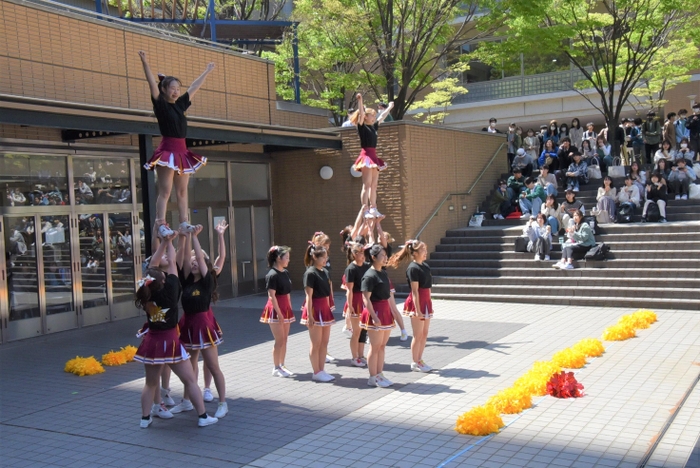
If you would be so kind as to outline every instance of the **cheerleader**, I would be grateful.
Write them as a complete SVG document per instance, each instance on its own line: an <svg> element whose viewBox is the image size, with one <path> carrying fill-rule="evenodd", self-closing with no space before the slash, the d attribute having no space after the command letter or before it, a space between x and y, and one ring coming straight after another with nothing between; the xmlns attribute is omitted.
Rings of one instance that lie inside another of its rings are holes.
<svg viewBox="0 0 700 468"><path fill-rule="evenodd" d="M395 241L389 232L383 230L381 226L381 218L376 219L376 226L378 242L385 248L387 258L391 258L393 249L391 243ZM392 284L391 293L390 304L393 316L395 321L399 327L401 332L400 341L404 342L408 340L408 336L402 316L396 305L395 296L395 290Z"/></svg>
<svg viewBox="0 0 700 468"><path fill-rule="evenodd" d="M404 304L403 315L410 317L413 331L413 337L411 345L412 358L411 371L428 373L433 369L423 361L423 355L426 345L430 322L433 315L431 296L432 278L430 267L425 262L427 255L427 247L425 243L418 240L408 240L401 251L392 257L389 262L389 266L394 267L411 256L412 260L407 268L406 275L409 287L411 292Z"/></svg>
<svg viewBox="0 0 700 468"><path fill-rule="evenodd" d="M300 324L308 326L311 344L309 354L314 374L312 380L320 382L329 382L336 379L332 376L326 373L324 369L326 361L327 350L330 334L330 327L335 322L329 299L332 295L332 284L325 266L327 261L327 252L324 247L311 244L307 248L304 258L304 262L307 268L303 279L303 283L306 297L304 306L302 308L302 318Z"/></svg>
<svg viewBox="0 0 700 468"><path fill-rule="evenodd" d="M204 71L190 86L184 94L180 94L181 81L173 76L158 75L158 84L148 64L145 51L138 51L149 86L154 113L158 122L162 140L151 159L143 166L148 170L155 170L157 174L157 187L158 193L155 224L159 227L161 235L168 234L172 231L167 227L165 217L167 205L173 185L176 191L180 225L192 232L193 228L188 221L188 202L187 189L189 177L207 162L207 158L193 153L186 147L187 119L185 113L191 104L191 100L203 84L207 75L216 68L214 63L209 63Z"/></svg>
<svg viewBox="0 0 700 468"><path fill-rule="evenodd" d="M330 252L330 248L331 242L330 237L321 231L317 231L312 237L311 241L308 242L318 247L323 247L328 254ZM331 270L331 265L329 256L328 255L325 266L329 280L330 280ZM336 310L333 293L329 296L330 307L332 312ZM325 362L330 363L336 361L334 357L330 355L326 355Z"/></svg>
<svg viewBox="0 0 700 468"><path fill-rule="evenodd" d="M134 359L145 364L145 383L141 398L142 414L140 428L148 428L152 422L152 412L158 410L159 405L153 403L154 395L159 391L159 382L163 367L167 364L183 383L185 390L191 397L193 406L199 415L198 424L201 428L215 423L219 420L207 415L201 393L191 365L186 362L190 357L180 341L177 325L178 301L181 290L175 263L171 261L165 274L157 268L165 251L170 259L175 259L175 250L172 244L175 233L165 237L152 258L144 278L139 281L139 287L136 293L135 305L146 312L148 321L148 331L143 336L143 340L136 353Z"/></svg>
<svg viewBox="0 0 700 468"><path fill-rule="evenodd" d="M268 300L260 318L260 322L269 324L275 341L273 348L273 359L274 367L271 375L277 377L289 377L295 374L284 366L287 344L291 323L295 321L290 299L292 284L287 268L290 258L289 253L291 249L287 246L274 246L268 251L267 258L268 265L270 269L265 278Z"/></svg>
<svg viewBox="0 0 700 468"><path fill-rule="evenodd" d="M388 387L394 384L382 374L385 357L385 349L392 329L395 325L389 302L391 295L391 287L387 272L382 268L387 262L386 252L382 244L375 244L369 250L372 265L361 279L361 289L363 296L364 308L361 315L360 327L367 330L370 340L370 350L368 356L368 364L370 377L367 383L369 386Z"/></svg>
<svg viewBox="0 0 700 468"><path fill-rule="evenodd" d="M365 251L363 245L355 242L350 242L347 246L348 265L344 273L346 294L346 302L343 313L346 318L349 318L351 325L349 329L352 333L350 341L350 349L352 357L351 364L356 367L366 367L366 361L363 360L364 346L367 336L367 330L360 327L360 318L363 308L363 297L361 289L362 278L370 267L369 263L365 261Z"/></svg>
<svg viewBox="0 0 700 468"><path fill-rule="evenodd" d="M378 126L389 114L395 103L391 102L378 117L374 109L364 107L362 95L357 93L358 109L349 118L350 122L357 127L361 146L361 151L353 166L355 170L362 173L361 205L369 207L364 217L375 217L381 215L377 209L377 191L379 172L387 168L385 162L376 156L377 136Z"/></svg>
<svg viewBox="0 0 700 468"><path fill-rule="evenodd" d="M181 301L184 314L179 324L180 328L180 339L184 346L191 354L193 371L196 379L198 372L198 358L201 350L204 362L212 374L218 394L219 402L215 417L222 418L228 413L228 409L225 394L225 378L219 366L218 355L218 346L223 342L221 330L214 317L211 306L218 299L216 277L211 264L205 257L197 236L204 228L200 225L196 225L193 233L187 236L185 252L190 253L190 243L194 248L195 255L184 261L180 279L183 288ZM194 409L189 399L190 395L186 388L183 400L169 411L174 414Z"/></svg>

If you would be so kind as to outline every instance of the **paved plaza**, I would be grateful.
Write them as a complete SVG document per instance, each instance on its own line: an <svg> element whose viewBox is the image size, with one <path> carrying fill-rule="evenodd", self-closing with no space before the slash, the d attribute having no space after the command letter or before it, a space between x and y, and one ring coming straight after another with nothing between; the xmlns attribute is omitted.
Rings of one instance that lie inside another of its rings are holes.
<svg viewBox="0 0 700 468"><path fill-rule="evenodd" d="M339 360L325 368L337 380L330 384L311 382L306 328L293 323L286 366L299 375L293 379L272 378L270 327L257 322L266 297L256 296L223 301L214 308L226 339L220 350L220 361L226 377L230 413L214 426L198 429L194 412L181 413L170 420L156 419L146 431L139 427L143 366L137 363L107 368L104 374L80 377L62 372L66 361L77 355L98 357L110 350L140 342L134 335L144 319L131 319L0 346L0 467L197 466L215 467L354 466L417 467L568 467L700 467L700 383L700 317L697 312L656 310L659 321L630 340L606 344L607 352L578 371L577 378L585 387L586 396L579 399L533 398L534 407L518 415L504 416L505 428L489 437L462 436L453 431L457 416L509 386L537 360L549 360L554 353L586 337L597 337L630 309L435 301L435 315L424 360L436 369L432 374L409 373L410 342L400 342L397 329L388 343L385 375L396 384L388 389L367 387L368 370L350 367L348 340L338 324L332 330L329 352ZM174 398L182 394L182 384L173 376ZM298 311L303 296L295 293L292 304ZM206 404L212 415L217 401Z"/></svg>

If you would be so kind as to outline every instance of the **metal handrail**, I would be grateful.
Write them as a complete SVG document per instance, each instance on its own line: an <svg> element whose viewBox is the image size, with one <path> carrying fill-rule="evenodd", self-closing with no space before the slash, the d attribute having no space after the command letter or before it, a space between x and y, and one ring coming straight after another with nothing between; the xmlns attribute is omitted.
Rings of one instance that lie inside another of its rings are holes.
<svg viewBox="0 0 700 468"><path fill-rule="evenodd" d="M432 220L438 213L447 200L454 196L471 195L473 190L494 161L496 157L507 143L503 142L498 148L487 163L484 168L468 190L467 192L459 193L448 193L433 212L415 236L415 239L419 239L420 236Z"/></svg>

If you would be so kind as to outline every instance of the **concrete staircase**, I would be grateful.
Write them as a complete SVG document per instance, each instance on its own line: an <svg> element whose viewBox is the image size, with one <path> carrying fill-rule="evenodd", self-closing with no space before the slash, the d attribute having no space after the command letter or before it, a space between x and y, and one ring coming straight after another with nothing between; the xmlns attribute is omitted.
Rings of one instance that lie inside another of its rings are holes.
<svg viewBox="0 0 700 468"><path fill-rule="evenodd" d="M463 228L448 231L428 260L434 276L433 294L434 298L525 303L653 308L669 308L700 310L700 269L698 263L700 256L700 200L674 201L669 202L667 210L668 224L650 223L613 224L598 226L597 242L604 242L612 248L607 260L594 262L579 261L576 269L564 271L550 267L562 257L558 236L554 236L552 261L534 261L534 254L514 252L514 240L522 234L523 220L486 220L481 228ZM596 185L583 186L577 197L583 202L587 212L595 206ZM638 222L642 216L638 213L635 218Z"/></svg>

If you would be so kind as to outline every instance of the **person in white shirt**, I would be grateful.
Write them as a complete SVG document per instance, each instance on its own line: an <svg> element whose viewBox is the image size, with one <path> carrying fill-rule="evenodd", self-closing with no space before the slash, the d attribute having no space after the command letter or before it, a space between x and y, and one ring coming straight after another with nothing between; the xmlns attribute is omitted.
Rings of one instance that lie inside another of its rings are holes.
<svg viewBox="0 0 700 468"><path fill-rule="evenodd" d="M640 193L638 188L633 182L632 178L629 174L625 179L625 186L621 188L621 189L618 195L618 201L620 205L620 210L625 205L631 206L633 214L640 205Z"/></svg>

